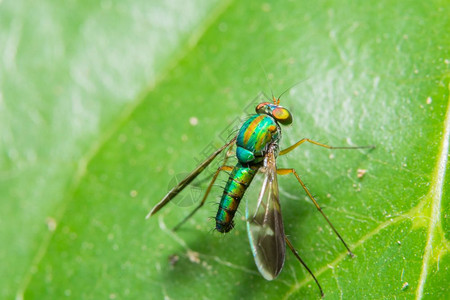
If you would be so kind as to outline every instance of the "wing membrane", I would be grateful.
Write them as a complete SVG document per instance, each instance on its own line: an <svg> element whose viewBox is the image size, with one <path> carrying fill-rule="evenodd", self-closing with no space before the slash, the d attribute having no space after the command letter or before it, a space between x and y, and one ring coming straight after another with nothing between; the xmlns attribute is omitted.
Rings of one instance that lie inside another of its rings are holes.
<svg viewBox="0 0 450 300"><path fill-rule="evenodd" d="M161 201L153 207L146 217L147 219L153 215L174 198L188 185L216 158L224 149L231 145L235 142L236 138L233 139L217 150L212 154L195 169L185 178L181 181L167 193Z"/></svg>
<svg viewBox="0 0 450 300"><path fill-rule="evenodd" d="M256 209L253 210L250 205L251 201L247 201L246 217L247 221L247 228L250 244L257 268L264 278L268 280L272 280L276 278L282 269L284 264L286 247L284 230L280 208L278 187L275 158L273 151L273 147L271 147L266 155L263 167L259 170L264 173L264 181L257 202Z"/></svg>

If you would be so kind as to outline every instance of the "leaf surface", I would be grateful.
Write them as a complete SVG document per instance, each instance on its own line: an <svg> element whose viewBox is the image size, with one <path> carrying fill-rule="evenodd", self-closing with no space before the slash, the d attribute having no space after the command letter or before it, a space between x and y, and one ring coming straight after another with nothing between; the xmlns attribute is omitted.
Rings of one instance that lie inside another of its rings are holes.
<svg viewBox="0 0 450 300"><path fill-rule="evenodd" d="M290 299L319 297L313 280L289 252L282 274L273 282L264 281L255 268L241 215L236 216L236 228L225 237L211 231L221 184L214 188L207 203L178 233L169 230L194 207L175 201L146 222L146 212L166 194L175 175L190 172L200 160L222 144L233 126L253 111L252 101L261 91L278 95L297 82L281 99L294 116L293 125L283 130L282 148L306 137L332 145L377 145L373 151L329 150L307 144L278 159L278 167L295 168L357 256L352 260L293 177L279 177L280 197L286 233L318 278L328 299L441 298L448 294L449 274L448 242L449 182L448 144L450 128L449 95L449 5L447 1L354 3L312 2L305 1L252 3L195 1L188 4L177 1L77 3L7 1L0 4L0 41L3 62L0 68L1 180L0 222L1 298L59 299L68 296L77 299L121 298L142 299L186 299L213 298Z"/></svg>

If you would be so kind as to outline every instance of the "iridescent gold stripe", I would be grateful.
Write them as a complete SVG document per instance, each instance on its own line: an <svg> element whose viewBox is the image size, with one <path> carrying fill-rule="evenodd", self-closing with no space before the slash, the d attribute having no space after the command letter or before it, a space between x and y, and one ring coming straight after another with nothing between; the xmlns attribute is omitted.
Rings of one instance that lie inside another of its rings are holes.
<svg viewBox="0 0 450 300"><path fill-rule="evenodd" d="M264 117L263 115L260 115L253 120L246 129L244 135L244 144L248 143L248 142L256 128Z"/></svg>

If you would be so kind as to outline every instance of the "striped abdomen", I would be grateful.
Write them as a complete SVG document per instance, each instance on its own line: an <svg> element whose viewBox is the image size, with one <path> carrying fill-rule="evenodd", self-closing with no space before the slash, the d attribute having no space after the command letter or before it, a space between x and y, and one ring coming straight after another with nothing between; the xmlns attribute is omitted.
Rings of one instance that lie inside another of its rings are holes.
<svg viewBox="0 0 450 300"><path fill-rule="evenodd" d="M233 218L240 202L244 194L254 177L259 167L242 166L239 162L233 169L230 175L223 192L216 217L216 229L220 232L225 233L230 231L233 227Z"/></svg>

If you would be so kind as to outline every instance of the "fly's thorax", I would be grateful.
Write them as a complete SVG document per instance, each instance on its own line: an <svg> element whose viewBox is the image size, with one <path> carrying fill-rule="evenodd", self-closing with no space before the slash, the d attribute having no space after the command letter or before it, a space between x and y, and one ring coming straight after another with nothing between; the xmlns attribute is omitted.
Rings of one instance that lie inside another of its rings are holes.
<svg viewBox="0 0 450 300"><path fill-rule="evenodd" d="M257 162L257 160L261 160L268 145L278 141L281 135L281 130L275 119L266 114L255 114L248 119L241 127L238 134L236 142L237 147L236 154L240 163L247 164Z"/></svg>

